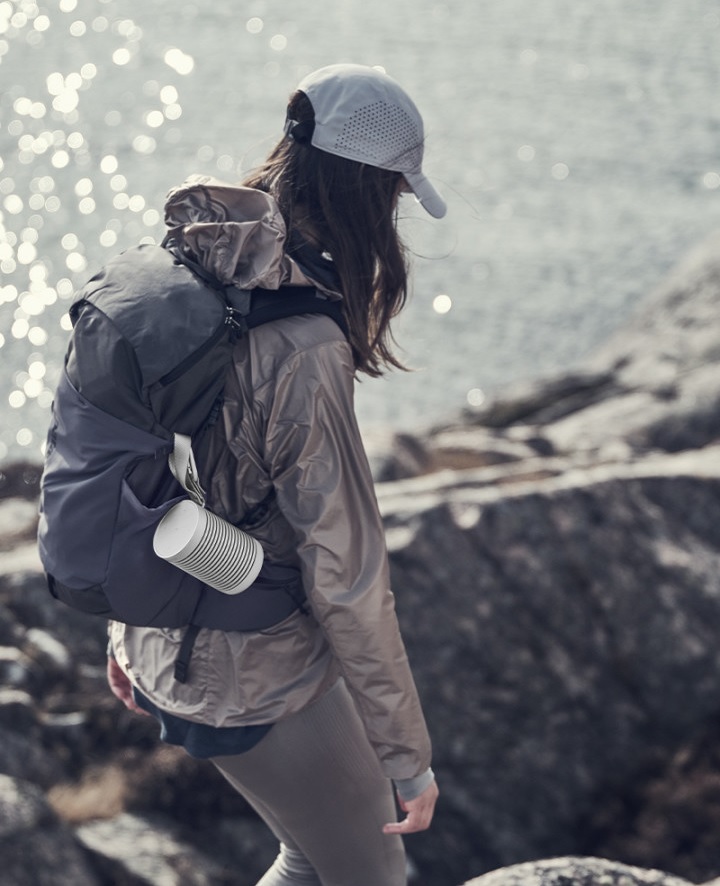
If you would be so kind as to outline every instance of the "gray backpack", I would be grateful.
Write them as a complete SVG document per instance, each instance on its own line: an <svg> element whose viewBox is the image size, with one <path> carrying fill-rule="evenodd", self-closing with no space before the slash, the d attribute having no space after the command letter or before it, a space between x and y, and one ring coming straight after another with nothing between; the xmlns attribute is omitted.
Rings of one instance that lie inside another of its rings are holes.
<svg viewBox="0 0 720 886"><path fill-rule="evenodd" d="M176 433L198 441L220 412L225 376L237 338L252 328L280 317L306 313L327 313L346 331L339 304L310 287L244 291L223 285L178 253L161 246L141 245L117 256L86 284L71 308L73 331L64 370L56 392L41 484L39 548L50 591L57 599L79 610L134 625L174 628L192 625L185 662L179 661L177 677L183 680L194 636L200 627L246 631L266 628L285 618L303 604L304 594L298 570L265 561L253 586L235 597L223 594L154 554L152 541L156 526L169 509L188 495L167 466ZM250 530L268 508L269 497L239 524Z"/></svg>

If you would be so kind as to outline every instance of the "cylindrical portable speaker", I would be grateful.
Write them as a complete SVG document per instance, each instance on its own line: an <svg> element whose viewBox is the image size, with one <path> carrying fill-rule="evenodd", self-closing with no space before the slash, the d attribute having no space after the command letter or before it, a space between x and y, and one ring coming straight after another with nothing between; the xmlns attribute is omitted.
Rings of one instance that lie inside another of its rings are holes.
<svg viewBox="0 0 720 886"><path fill-rule="evenodd" d="M236 527L190 500L185 500L172 507L159 523L154 534L153 547L157 555L199 579L208 585L226 594L240 593L252 585L261 569L264 557L262 548L258 541Z"/></svg>

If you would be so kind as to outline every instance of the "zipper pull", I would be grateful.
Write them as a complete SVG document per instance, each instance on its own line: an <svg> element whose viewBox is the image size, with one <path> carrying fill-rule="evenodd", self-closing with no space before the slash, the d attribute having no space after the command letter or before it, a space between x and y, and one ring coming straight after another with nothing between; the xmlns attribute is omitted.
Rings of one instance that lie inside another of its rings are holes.
<svg viewBox="0 0 720 886"><path fill-rule="evenodd" d="M225 318L224 323L232 329L231 335L234 337L238 337L247 331L247 325L243 316L230 305L226 305Z"/></svg>

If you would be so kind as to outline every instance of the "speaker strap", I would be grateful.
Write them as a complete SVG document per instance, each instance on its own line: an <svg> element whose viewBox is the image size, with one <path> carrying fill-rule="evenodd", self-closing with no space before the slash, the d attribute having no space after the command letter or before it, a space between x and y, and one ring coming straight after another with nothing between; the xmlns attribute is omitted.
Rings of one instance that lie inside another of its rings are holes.
<svg viewBox="0 0 720 886"><path fill-rule="evenodd" d="M174 447L168 458L169 467L173 475L188 493L191 499L201 507L205 506L206 496L199 479L190 436L174 433Z"/></svg>

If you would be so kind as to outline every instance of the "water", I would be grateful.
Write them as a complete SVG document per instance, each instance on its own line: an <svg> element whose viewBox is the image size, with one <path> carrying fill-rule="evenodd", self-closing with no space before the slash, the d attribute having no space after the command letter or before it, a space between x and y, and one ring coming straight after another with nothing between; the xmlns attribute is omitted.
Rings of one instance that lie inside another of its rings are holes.
<svg viewBox="0 0 720 886"><path fill-rule="evenodd" d="M47 5L0 0L0 415L0 458L40 456L50 401L65 350L71 292L111 255L143 238L161 239L161 207L166 190L194 171L234 180L262 156L279 136L286 97L306 71L339 60L381 65L405 85L423 110L427 128L427 169L449 201L449 218L437 223L408 203L402 228L416 256L414 298L395 328L406 359L417 370L359 386L358 409L363 428L386 424L409 428L447 417L503 383L569 367L618 327L684 251L720 224L719 84L720 18L715 0L455 0L331 0L308 3L141 0L48 0Z"/></svg>

